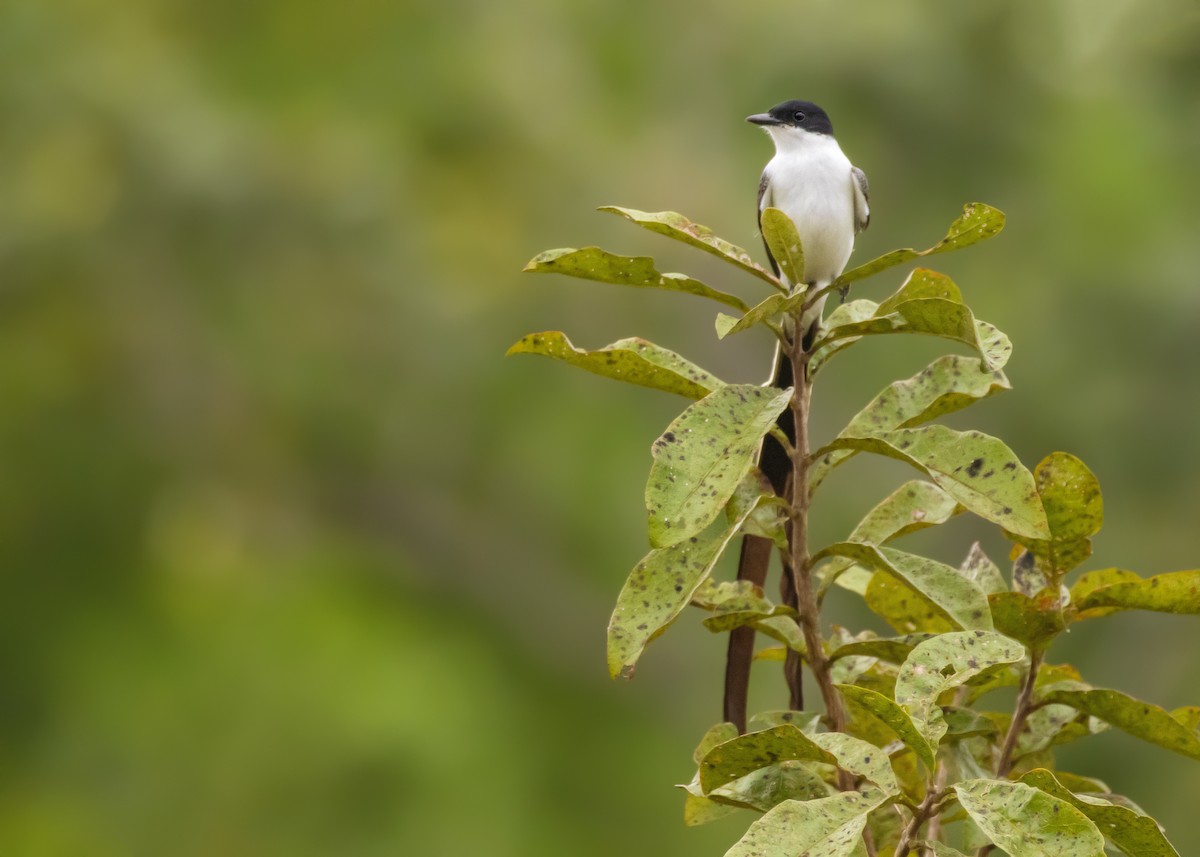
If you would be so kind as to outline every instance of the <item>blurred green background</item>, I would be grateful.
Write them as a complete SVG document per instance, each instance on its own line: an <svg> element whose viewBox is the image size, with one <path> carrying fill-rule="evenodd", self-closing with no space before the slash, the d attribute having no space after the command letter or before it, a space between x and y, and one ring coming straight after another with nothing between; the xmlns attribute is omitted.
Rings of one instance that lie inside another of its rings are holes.
<svg viewBox="0 0 1200 857"><path fill-rule="evenodd" d="M791 96L827 107L846 151L871 176L874 219L854 258L935 241L968 199L1002 207L1011 223L1000 239L939 261L978 311L1013 337L1012 392L955 419L1004 437L1030 465L1051 449L1070 449L1092 465L1106 490L1107 521L1090 568L1120 565L1148 574L1200 565L1200 303L1196 200L1200 179L1200 13L1192 0L933 3L741 2L262 0L8 0L0 5L0 544L4 553L0 627L0 844L8 855L493 855L722 854L748 819L688 831L672 783L688 780L692 744L718 716L722 641L687 620L651 648L633 684L611 684L604 673L603 628L624 574L646 550L641 495L650 442L685 403L502 352L525 331L562 328L587 348L637 333L683 352L729 380L762 380L771 344L752 335L717 345L706 301L518 273L538 250L595 243L659 260L752 298L762 294L706 258L592 209L601 203L682 211L757 253L752 199L771 144L742 118ZM1076 661L1090 678L1172 707L1200 703L1199 624L1187 618L1126 616L1078 627L1051 656ZM1112 733L1061 755L1064 766L1106 779L1158 816L1182 854L1200 853L1200 765ZM871 342L833 363L817 392L817 435L827 437L885 382L919 369L941 345ZM824 488L817 536L835 538L905 473L857 459ZM960 520L915 545L953 561L978 537L1001 562L1007 547L987 528ZM755 703L779 704L777 676L760 675ZM855 292L876 299L899 283L894 273ZM853 603L836 602L842 621L861 621Z"/></svg>

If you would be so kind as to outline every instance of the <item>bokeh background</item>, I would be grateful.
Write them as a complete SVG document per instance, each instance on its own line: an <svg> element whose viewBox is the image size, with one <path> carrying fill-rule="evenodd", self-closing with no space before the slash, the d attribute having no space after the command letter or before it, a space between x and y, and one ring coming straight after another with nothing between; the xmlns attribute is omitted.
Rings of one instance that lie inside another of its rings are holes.
<svg viewBox="0 0 1200 857"><path fill-rule="evenodd" d="M872 178L874 220L854 258L935 241L968 199L1004 208L1011 224L998 240L938 261L979 313L1013 337L1013 391L954 419L1002 436L1031 464L1054 448L1075 451L1099 474L1108 520L1089 567L1124 566L1146 574L1200 566L1200 247L1196 201L1200 180L1200 14L1192 0L1072 0L957 3L726 2L269 0L8 0L0 5L0 664L0 848L8 855L720 855L749 819L688 831L673 783L689 779L691 746L718 715L722 641L690 618L651 648L634 683L609 683L604 671L603 630L620 582L646 548L640 499L650 442L685 403L503 351L525 331L562 328L587 348L636 333L683 352L729 380L762 380L771 344L753 334L718 345L706 301L518 273L538 250L597 243L756 297L762 293L702 255L592 210L601 203L681 211L758 253L751 206L770 143L742 117L794 96L826 105L846 151ZM1126 616L1078 627L1052 656L1167 707L1200 703L1200 625L1190 618ZM1107 780L1159 817L1182 854L1200 853L1200 765L1116 733L1063 753L1063 765ZM917 370L944 345L869 343L832 363L817 393L816 431L827 438L885 382ZM829 480L817 536L834 539L905 473L862 460ZM914 544L951 562L977 537L1002 562L1007 548L987 527L960 520ZM755 704L779 704L778 676L761 673ZM897 273L862 285L858 295L880 298L900 281ZM845 599L834 618L869 622Z"/></svg>

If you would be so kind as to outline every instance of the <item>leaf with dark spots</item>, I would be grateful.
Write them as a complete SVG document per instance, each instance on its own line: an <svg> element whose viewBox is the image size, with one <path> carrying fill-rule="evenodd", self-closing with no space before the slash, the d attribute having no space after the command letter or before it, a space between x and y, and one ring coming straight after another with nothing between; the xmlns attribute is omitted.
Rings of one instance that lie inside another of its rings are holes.
<svg viewBox="0 0 1200 857"><path fill-rule="evenodd" d="M988 779L972 779L952 785L962 807L989 838L1008 853L1028 857L1097 857L1104 853L1104 839L1093 822L1071 804L1027 784Z"/></svg>
<svg viewBox="0 0 1200 857"><path fill-rule="evenodd" d="M740 318L718 313L715 324L718 339L723 339L727 336L747 330L758 324L764 324L778 328L783 316L793 312L802 305L806 297L806 291L802 289L789 294L773 294L748 310Z"/></svg>
<svg viewBox="0 0 1200 857"><path fill-rule="evenodd" d="M1072 596L1077 599L1075 606L1080 611L1076 619L1089 618L1104 612L1134 609L1180 614L1200 614L1200 569L1161 574L1144 580L1129 572L1124 572L1119 579L1113 579L1105 585L1097 586L1084 594L1073 587Z"/></svg>
<svg viewBox="0 0 1200 857"><path fill-rule="evenodd" d="M1094 795L1076 795L1061 782L1063 775L1039 768L1021 775L1020 781L1071 805L1092 820L1106 838L1131 857L1179 857L1178 853L1166 838L1153 818L1127 806L1122 806Z"/></svg>
<svg viewBox="0 0 1200 857"><path fill-rule="evenodd" d="M653 288L686 293L711 299L744 312L748 307L739 297L714 289L699 281L681 274L658 272L651 257L629 257L616 255L597 247L586 247L581 249L565 248L546 251L533 258L524 268L525 272L556 273L578 278L634 287Z"/></svg>
<svg viewBox="0 0 1200 857"><path fill-rule="evenodd" d="M814 561L829 556L842 557L875 571L877 576L884 574L892 577L911 590L913 597L924 602L948 621L951 628L976 629L992 629L992 621L985 594L954 568L924 557L890 548L851 542L841 542L830 546L814 555ZM892 621L892 617L884 615L885 620ZM943 630L921 628L912 630Z"/></svg>
<svg viewBox="0 0 1200 857"><path fill-rule="evenodd" d="M671 423L667 432L675 439L668 443L656 443L651 447L654 458L645 494L651 545L666 547L683 541L705 529L720 513L744 476L751 470L760 442L790 401L792 391L748 385L728 385L693 404Z"/></svg>
<svg viewBox="0 0 1200 857"><path fill-rule="evenodd" d="M959 686L991 667L1022 662L1026 650L1018 643L993 631L962 631L943 634L917 646L901 666L896 682L895 699L906 711L921 733L935 749L948 727L937 700L943 692Z"/></svg>
<svg viewBox="0 0 1200 857"><path fill-rule="evenodd" d="M1041 703L1069 705L1143 740L1195 759L1200 759L1200 737L1194 724L1178 719L1158 706L1135 699L1113 689L1073 689L1051 688L1039 698Z"/></svg>
<svg viewBox="0 0 1200 857"><path fill-rule="evenodd" d="M917 729L908 713L888 696L867 688L839 683L837 687L853 714L856 708L861 709L887 726L901 740L912 749L929 771L934 771L934 750L923 734Z"/></svg>
<svg viewBox="0 0 1200 857"><path fill-rule="evenodd" d="M619 215L644 228L709 253L757 277L777 289L786 289L784 285L770 273L755 263L747 251L720 238L709 228L693 222L679 213L669 211L657 212L647 212L616 206L602 206L598 210Z"/></svg>
<svg viewBox="0 0 1200 857"><path fill-rule="evenodd" d="M755 770L784 760L804 760L836 765L836 757L816 743L795 725L785 724L762 731L747 733L719 744L709 750L699 764L701 786L706 794Z"/></svg>
<svg viewBox="0 0 1200 857"><path fill-rule="evenodd" d="M816 356L828 349L837 349L839 341L856 341L865 336L895 334L918 334L935 336L963 343L976 350L988 371L1001 369L1011 356L1012 346L1007 337L992 325L976 319L969 308L962 303L956 286L944 275L924 269L916 269L896 294L876 307L869 317L840 319L834 312L813 347ZM814 370L828 360L826 356L814 361Z"/></svg>
<svg viewBox="0 0 1200 857"><path fill-rule="evenodd" d="M950 226L945 237L935 245L921 252L911 248L895 250L843 273L835 282L835 286L845 285L918 258L959 249L994 236L1004 228L1005 216L1001 211L982 203L971 203L964 206L963 213Z"/></svg>
<svg viewBox="0 0 1200 857"><path fill-rule="evenodd" d="M943 523L962 511L962 507L944 491L932 483L914 480L904 484L872 509L854 529L846 541L880 545L904 535ZM834 558L820 569L820 591L824 592L833 582L841 583L843 575L855 562L851 558ZM843 587L862 592L852 583Z"/></svg>
<svg viewBox="0 0 1200 857"><path fill-rule="evenodd" d="M564 334L558 330L526 335L507 350L507 354L532 354L550 357L604 377L684 396L693 399L699 399L724 386L724 382L677 354L645 340L637 338L623 339L596 351L589 351L575 348Z"/></svg>
<svg viewBox="0 0 1200 857"><path fill-rule="evenodd" d="M1018 641L1035 650L1043 650L1065 627L1062 611L1055 597L1044 597L1034 598L1019 592L1002 592L989 595L989 602L996 630Z"/></svg>
<svg viewBox="0 0 1200 857"><path fill-rule="evenodd" d="M888 800L879 793L864 795L849 790L821 799L804 801L790 800L782 802L752 824L746 834L726 853L725 857L845 857L851 857L862 849L862 835L869 813Z"/></svg>
<svg viewBox="0 0 1200 857"><path fill-rule="evenodd" d="M1019 464L1013 452L999 440L979 432L957 432L939 424L924 427L841 436L813 454L814 458L842 449L871 452L907 462L923 472L966 509L1011 531L1032 538L1045 538L1050 535L1045 513L1031 473ZM1008 462L1013 464L1004 477L985 480L971 478L967 471L968 465L978 458L998 466Z"/></svg>
<svg viewBox="0 0 1200 857"><path fill-rule="evenodd" d="M1067 453L1055 452L1045 457L1034 469L1035 484L1046 515L1050 532L1048 537L1030 538L1028 534L1014 533L1010 536L1032 554L1037 568L1050 583L1057 584L1066 572L1083 562L1091 555L1090 537L1099 531L1103 522L1103 504L1098 481L1092 472L1077 458Z"/></svg>
<svg viewBox="0 0 1200 857"><path fill-rule="evenodd" d="M841 435L854 436L901 428L911 428L966 407L978 401L1011 388L1003 372L986 370L976 358L958 355L948 355L939 358L913 377L892 383L850 421ZM815 490L832 469L854 454L856 450L841 450L825 454L814 460L809 472L810 491Z"/></svg>

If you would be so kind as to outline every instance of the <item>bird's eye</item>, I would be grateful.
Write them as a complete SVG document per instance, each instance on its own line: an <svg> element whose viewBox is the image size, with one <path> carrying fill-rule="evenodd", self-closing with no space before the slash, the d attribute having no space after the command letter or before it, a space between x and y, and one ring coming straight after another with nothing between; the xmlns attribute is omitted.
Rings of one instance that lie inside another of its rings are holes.
<svg viewBox="0 0 1200 857"><path fill-rule="evenodd" d="M802 111L794 111L793 117L796 122L802 122L806 119L806 114Z"/></svg>

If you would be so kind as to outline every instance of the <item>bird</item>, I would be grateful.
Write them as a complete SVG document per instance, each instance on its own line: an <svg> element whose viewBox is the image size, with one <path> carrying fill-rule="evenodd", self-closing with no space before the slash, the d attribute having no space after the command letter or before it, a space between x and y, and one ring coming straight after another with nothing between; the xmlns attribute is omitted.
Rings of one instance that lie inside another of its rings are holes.
<svg viewBox="0 0 1200 857"><path fill-rule="evenodd" d="M803 249L805 285L811 291L830 286L843 271L853 250L856 235L870 225L869 186L865 173L850 162L837 141L830 118L824 109L809 101L789 100L772 107L768 112L750 115L747 121L762 128L772 139L776 152L762 172L758 189L757 220L761 232L762 212L769 206L780 210L794 222ZM746 701L754 632L749 626L731 632L727 662L724 707L725 720L745 731ZM737 578L763 586L773 550L770 540L751 535L743 536ZM759 466L777 495L785 496L793 464L784 448L768 434L759 453ZM823 295L806 311L793 335L800 336L807 351L818 334L825 299ZM792 363L781 347L777 346L770 385L782 389L793 385ZM803 708L799 657L789 650L786 672L791 693L791 708ZM796 429L789 409L778 418L781 429L794 442ZM764 244L773 273L793 289L802 284L788 283L764 239ZM789 572L783 575L784 600L794 606L796 597Z"/></svg>
<svg viewBox="0 0 1200 857"><path fill-rule="evenodd" d="M790 100L777 105L767 112L748 116L747 121L763 128L775 143L776 153L763 170L758 189L757 216L760 229L762 212L769 206L783 211L795 224L804 254L805 280L810 289L826 287L842 273L853 249L855 236L870 224L869 187L865 173L850 162L837 142L829 116L821 107L808 101ZM802 334L809 337L823 307L823 298L809 310ZM767 246L766 251L775 276L780 276L779 266Z"/></svg>

